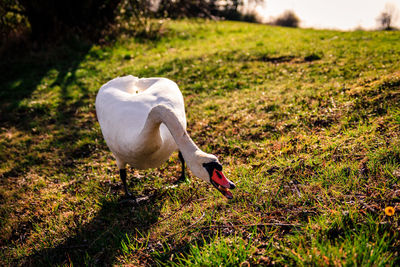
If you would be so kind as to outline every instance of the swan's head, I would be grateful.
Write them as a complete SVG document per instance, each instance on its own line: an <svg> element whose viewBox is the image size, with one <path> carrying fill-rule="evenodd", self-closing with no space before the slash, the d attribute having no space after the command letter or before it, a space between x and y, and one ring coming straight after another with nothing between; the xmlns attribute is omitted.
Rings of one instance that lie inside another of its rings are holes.
<svg viewBox="0 0 400 267"><path fill-rule="evenodd" d="M225 177L222 171L222 166L219 162L216 156L202 152L203 151L197 151L194 156L194 160L191 162L188 161L188 165L194 175L203 180L210 183L219 191L226 197L230 199L234 197L233 196L229 189L235 189L235 184Z"/></svg>

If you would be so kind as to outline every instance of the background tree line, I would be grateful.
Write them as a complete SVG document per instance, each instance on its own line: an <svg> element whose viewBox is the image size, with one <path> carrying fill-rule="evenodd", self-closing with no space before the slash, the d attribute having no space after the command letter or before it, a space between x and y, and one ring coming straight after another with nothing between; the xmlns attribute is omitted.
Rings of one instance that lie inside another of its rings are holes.
<svg viewBox="0 0 400 267"><path fill-rule="evenodd" d="M17 35L23 32L37 41L45 41L51 39L58 39L69 34L80 35L91 38L98 38L107 27L125 25L123 22L134 21L135 32L148 31L148 19L155 18L172 18L193 17L216 18L235 20L256 20L254 15L243 14L240 10L244 4L244 0L229 0L225 1L215 0L177 0L173 1L167 0L73 0L65 1L43 0L0 0L0 34L3 41L13 35ZM256 3L264 0L251 0ZM145 29L136 29L143 26Z"/></svg>

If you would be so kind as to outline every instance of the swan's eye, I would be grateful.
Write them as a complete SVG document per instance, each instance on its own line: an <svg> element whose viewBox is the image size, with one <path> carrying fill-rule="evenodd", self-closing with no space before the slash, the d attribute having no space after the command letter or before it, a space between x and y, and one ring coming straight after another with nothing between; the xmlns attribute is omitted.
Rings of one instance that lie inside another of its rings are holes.
<svg viewBox="0 0 400 267"><path fill-rule="evenodd" d="M211 161L213 162L204 163L203 166L207 171L209 174L211 178L213 176L214 170L222 172L222 165L215 161ZM221 175L218 174L218 176L221 180L222 179Z"/></svg>

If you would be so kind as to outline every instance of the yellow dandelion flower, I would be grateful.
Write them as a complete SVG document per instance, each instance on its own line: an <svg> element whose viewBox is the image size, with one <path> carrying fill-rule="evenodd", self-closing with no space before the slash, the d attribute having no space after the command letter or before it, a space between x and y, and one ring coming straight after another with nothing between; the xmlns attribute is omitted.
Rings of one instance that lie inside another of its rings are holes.
<svg viewBox="0 0 400 267"><path fill-rule="evenodd" d="M395 212L395 209L393 207L389 206L385 208L385 214L388 216L393 216Z"/></svg>

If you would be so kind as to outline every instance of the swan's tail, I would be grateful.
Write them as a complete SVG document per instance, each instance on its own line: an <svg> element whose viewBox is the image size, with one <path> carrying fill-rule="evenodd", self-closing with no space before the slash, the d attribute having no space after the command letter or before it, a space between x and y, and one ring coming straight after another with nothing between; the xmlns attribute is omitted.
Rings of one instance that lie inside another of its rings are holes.
<svg viewBox="0 0 400 267"><path fill-rule="evenodd" d="M140 78L129 75L127 76L119 77L109 81L102 87L111 87L116 88L122 91L132 94L136 92L138 90L136 86Z"/></svg>

